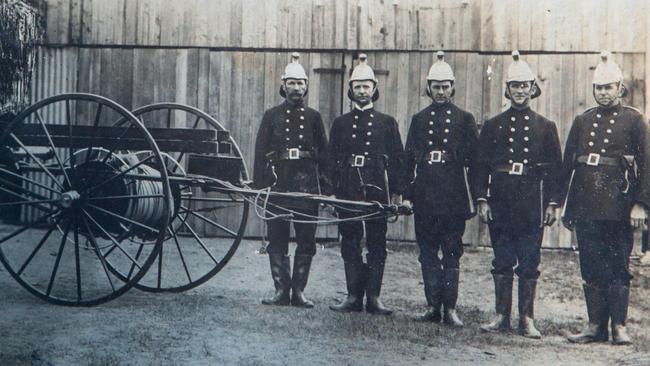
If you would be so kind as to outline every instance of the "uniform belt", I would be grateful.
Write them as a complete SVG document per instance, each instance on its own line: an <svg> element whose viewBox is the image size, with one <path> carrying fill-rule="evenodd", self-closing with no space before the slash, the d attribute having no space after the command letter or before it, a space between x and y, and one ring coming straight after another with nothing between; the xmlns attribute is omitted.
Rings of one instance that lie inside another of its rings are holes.
<svg viewBox="0 0 650 366"><path fill-rule="evenodd" d="M287 150L279 153L274 153L276 160L290 160L305 159L309 159L314 157L314 153L311 151L307 151L301 150L297 148L291 148Z"/></svg>
<svg viewBox="0 0 650 366"><path fill-rule="evenodd" d="M492 171L499 173L506 173L510 175L530 175L536 173L537 171L536 167L531 165L526 165L523 163L514 163L510 164L498 164L493 167Z"/></svg>
<svg viewBox="0 0 650 366"><path fill-rule="evenodd" d="M362 167L374 165L378 165L384 163L386 160L386 156L382 155L352 155L345 160L348 165L352 167Z"/></svg>
<svg viewBox="0 0 650 366"><path fill-rule="evenodd" d="M434 163L443 163L450 162L452 159L452 155L447 152L445 152L438 150L434 150L426 153L422 155L421 161L423 162Z"/></svg>
<svg viewBox="0 0 650 366"><path fill-rule="evenodd" d="M600 154L590 153L592 154L579 156L576 160L577 163L583 164L591 166L605 165L610 166L621 166L621 159L612 157L602 156Z"/></svg>

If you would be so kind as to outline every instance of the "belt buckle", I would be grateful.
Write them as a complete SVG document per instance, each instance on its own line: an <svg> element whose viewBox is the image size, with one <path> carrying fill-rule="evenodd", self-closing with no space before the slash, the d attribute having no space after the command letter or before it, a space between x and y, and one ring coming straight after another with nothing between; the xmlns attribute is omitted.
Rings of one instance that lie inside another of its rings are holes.
<svg viewBox="0 0 650 366"><path fill-rule="evenodd" d="M364 167L365 165L365 156L363 155L354 155L354 160L352 166L355 167Z"/></svg>
<svg viewBox="0 0 650 366"><path fill-rule="evenodd" d="M508 173L508 174L513 175L523 175L523 171L524 165L523 163L513 163L512 162L511 169Z"/></svg>
<svg viewBox="0 0 650 366"><path fill-rule="evenodd" d="M297 148L290 148L288 149L289 155L289 160L294 160L299 159L299 154L300 150Z"/></svg>
<svg viewBox="0 0 650 366"><path fill-rule="evenodd" d="M429 154L429 162L441 162L442 160L442 153L443 152L435 150L437 151L430 151Z"/></svg>
<svg viewBox="0 0 650 366"><path fill-rule="evenodd" d="M586 163L586 165L593 166L597 166L599 165L600 155L601 154L591 153L588 156Z"/></svg>

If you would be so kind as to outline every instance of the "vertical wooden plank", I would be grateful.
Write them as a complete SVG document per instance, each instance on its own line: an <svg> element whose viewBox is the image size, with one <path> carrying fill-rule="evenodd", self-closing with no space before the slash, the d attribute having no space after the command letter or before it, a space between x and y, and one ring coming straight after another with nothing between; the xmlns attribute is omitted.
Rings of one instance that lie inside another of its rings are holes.
<svg viewBox="0 0 650 366"><path fill-rule="evenodd" d="M274 11L267 12L265 11L260 11L260 5L258 1L252 0L242 0L241 35L241 43L237 46L246 47L263 47L266 38L265 33L266 27L261 26L266 23L266 13L274 13ZM266 4L262 5L267 9L270 4Z"/></svg>
<svg viewBox="0 0 650 366"><path fill-rule="evenodd" d="M156 50L150 49L141 49L137 48L133 50L134 57L133 66L133 76L132 107L138 107L153 103L155 100L153 87L155 82L155 79L158 75L156 71L156 64L155 60L157 55Z"/></svg>
<svg viewBox="0 0 650 366"><path fill-rule="evenodd" d="M513 5L518 7L518 13L517 30L516 28L517 35L516 37L517 41L514 47L523 50L530 50L532 45L531 34L538 31L538 30L532 28L534 15L532 14L534 1L520 1Z"/></svg>
<svg viewBox="0 0 650 366"><path fill-rule="evenodd" d="M650 119L650 36L647 36L646 39L644 60L645 68L644 72L645 88L645 113L646 119ZM646 35L650 33L650 16L646 16ZM650 6L647 7L650 8Z"/></svg>
<svg viewBox="0 0 650 366"><path fill-rule="evenodd" d="M481 36L480 50L495 50L499 47L497 38L501 37L502 33L501 28L503 24L504 15L499 7L503 8L503 2L494 0L481 0Z"/></svg>
<svg viewBox="0 0 650 366"><path fill-rule="evenodd" d="M443 22L442 12L440 7L432 6L420 7L418 11L418 19L419 49L434 50L442 49L444 41L441 26Z"/></svg>

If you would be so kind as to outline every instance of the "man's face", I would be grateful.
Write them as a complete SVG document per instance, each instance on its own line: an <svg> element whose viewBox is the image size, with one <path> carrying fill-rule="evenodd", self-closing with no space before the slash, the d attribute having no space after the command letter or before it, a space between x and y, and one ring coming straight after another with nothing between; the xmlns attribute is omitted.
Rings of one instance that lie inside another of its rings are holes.
<svg viewBox="0 0 650 366"><path fill-rule="evenodd" d="M430 81L428 84L429 91L431 95L432 100L437 104L444 104L450 102L453 90L453 86L451 81Z"/></svg>
<svg viewBox="0 0 650 366"><path fill-rule="evenodd" d="M306 80L300 79L293 79L289 78L284 81L284 87L286 95L286 99L291 102L295 103L302 102L306 92L307 88L307 84Z"/></svg>
<svg viewBox="0 0 650 366"><path fill-rule="evenodd" d="M512 102L517 106L526 106L529 104L533 90L533 83L530 81L515 81L507 83L508 92L510 96Z"/></svg>
<svg viewBox="0 0 650 366"><path fill-rule="evenodd" d="M368 80L362 81L352 81L352 93L354 101L361 105L365 105L370 103L372 101L372 97L375 91L375 82Z"/></svg>
<svg viewBox="0 0 650 366"><path fill-rule="evenodd" d="M614 104L618 101L619 95L619 83L613 83L598 85L594 85L594 96L597 103L602 106L609 106Z"/></svg>

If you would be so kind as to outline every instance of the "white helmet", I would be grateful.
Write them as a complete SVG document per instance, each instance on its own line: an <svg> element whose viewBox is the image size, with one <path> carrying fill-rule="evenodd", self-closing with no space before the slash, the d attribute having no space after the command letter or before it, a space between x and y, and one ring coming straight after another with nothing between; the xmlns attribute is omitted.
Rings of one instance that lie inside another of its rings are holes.
<svg viewBox="0 0 650 366"><path fill-rule="evenodd" d="M517 81L521 82L528 81L535 82L536 77L529 66L526 62L520 59L520 55L519 51L515 50L512 53L513 62L509 66L506 78L506 83Z"/></svg>
<svg viewBox="0 0 650 366"><path fill-rule="evenodd" d="M444 55L445 55L443 51L438 51L436 55L438 59L430 68L427 77L427 81L455 81L454 73L450 65L444 61Z"/></svg>
<svg viewBox="0 0 650 366"><path fill-rule="evenodd" d="M359 54L359 63L354 69L350 78L350 83L354 81L372 81L376 84L378 81L375 76L373 69L367 64L367 54Z"/></svg>
<svg viewBox="0 0 650 366"><path fill-rule="evenodd" d="M611 53L608 51L603 51L600 55L601 59L596 67L594 74L593 83L595 85L603 85L613 83L619 83L623 81L623 74L621 70L614 60L611 59Z"/></svg>
<svg viewBox="0 0 650 366"><path fill-rule="evenodd" d="M291 61L285 68L284 73L281 78L283 81L287 79L296 79L309 80L304 69L299 62L300 55L295 51L291 56Z"/></svg>

